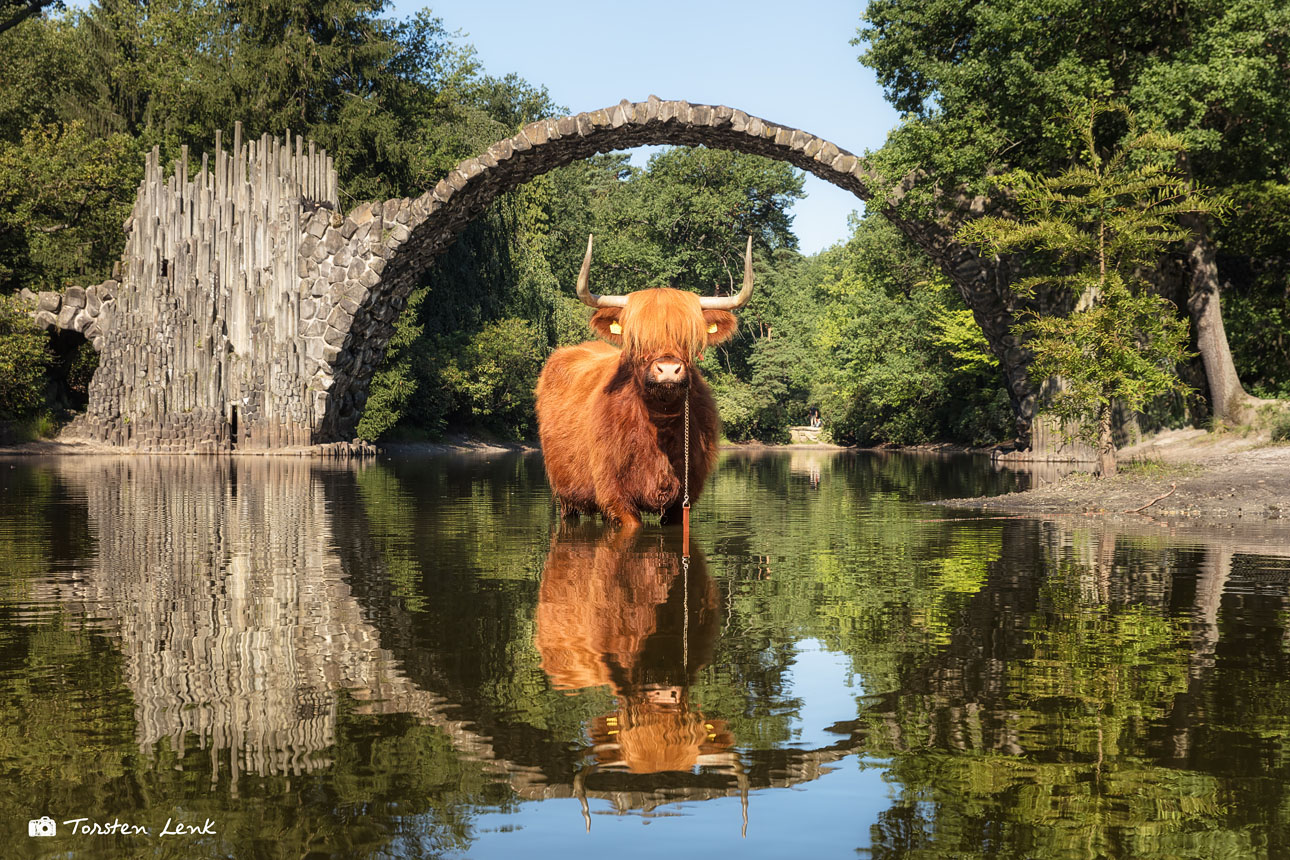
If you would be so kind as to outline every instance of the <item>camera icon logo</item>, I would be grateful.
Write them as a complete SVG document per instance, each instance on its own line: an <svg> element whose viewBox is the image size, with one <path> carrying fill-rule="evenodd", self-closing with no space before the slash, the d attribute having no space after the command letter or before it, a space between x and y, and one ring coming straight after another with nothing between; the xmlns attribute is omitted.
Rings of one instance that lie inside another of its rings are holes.
<svg viewBox="0 0 1290 860"><path fill-rule="evenodd" d="M42 816L41 818L29 820L28 827L28 833L29 837L52 837L56 835L56 824L54 820L47 816Z"/></svg>

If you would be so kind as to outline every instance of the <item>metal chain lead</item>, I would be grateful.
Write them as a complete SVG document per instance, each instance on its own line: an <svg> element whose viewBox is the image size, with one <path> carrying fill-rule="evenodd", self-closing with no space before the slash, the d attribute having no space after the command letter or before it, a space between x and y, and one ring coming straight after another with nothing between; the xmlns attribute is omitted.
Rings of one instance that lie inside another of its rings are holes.
<svg viewBox="0 0 1290 860"><path fill-rule="evenodd" d="M688 638L689 616L689 595L688 591L689 565L690 560L688 555L682 555L683 579L683 667L688 684Z"/></svg>
<svg viewBox="0 0 1290 860"><path fill-rule="evenodd" d="M690 446L690 412L689 393L687 389L684 405L684 460L683 493L682 508L690 508L690 502L688 489Z"/></svg>
<svg viewBox="0 0 1290 860"><path fill-rule="evenodd" d="M689 393L687 389L684 405L684 467L682 508L685 525L686 537L682 558L683 578L683 665L688 684L688 638L689 616L689 582L688 511L690 504L688 487L689 475L690 440L690 412Z"/></svg>

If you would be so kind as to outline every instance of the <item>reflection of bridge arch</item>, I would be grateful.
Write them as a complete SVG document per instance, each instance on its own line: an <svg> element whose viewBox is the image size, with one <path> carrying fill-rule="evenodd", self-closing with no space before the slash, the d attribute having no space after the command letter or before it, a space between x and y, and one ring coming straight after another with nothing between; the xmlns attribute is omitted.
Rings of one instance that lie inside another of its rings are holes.
<svg viewBox="0 0 1290 860"><path fill-rule="evenodd" d="M60 578L42 587L40 597L70 604L119 639L126 681L135 701L136 741L146 756L165 743L181 757L195 744L209 755L212 779L228 779L235 791L241 774L297 774L328 766L343 697L356 701L359 714L405 713L444 732L459 754L510 785L519 799L573 798L580 755L568 751L558 760L550 760L554 742L529 760L508 759L498 752L499 743L471 722L467 708L414 681L374 620L401 614L397 606L374 606L388 599L367 587L354 588L344 557L378 568L382 561L352 510L353 470L320 467L299 459L202 459L70 458L57 464L60 481L86 502L89 529L98 547L92 562L73 579ZM733 776L706 772L645 775L612 772L599 775L583 793L622 811L739 794ZM855 748L844 743L819 751L779 750L745 754L749 788L787 786L814 779ZM365 582L384 582L379 568L364 575Z"/></svg>
<svg viewBox="0 0 1290 860"><path fill-rule="evenodd" d="M168 178L155 150L149 158L132 217L119 281L32 297L42 325L85 332L102 354L80 431L100 440L153 450L267 448L351 438L366 402L368 386L417 277L493 199L542 173L598 152L650 144L703 145L761 155L791 163L866 200L879 191L878 178L864 160L807 132L771 123L726 106L695 105L652 98L570 116L537 121L458 166L421 197L362 203L343 217L338 211L337 180L330 159L298 139L242 142L238 128L231 157L220 149L190 178L185 159ZM1015 401L1030 402L1022 355L1008 335L1012 311L974 253L953 241L952 227L901 221L889 207L887 214L949 272L1006 368Z"/></svg>

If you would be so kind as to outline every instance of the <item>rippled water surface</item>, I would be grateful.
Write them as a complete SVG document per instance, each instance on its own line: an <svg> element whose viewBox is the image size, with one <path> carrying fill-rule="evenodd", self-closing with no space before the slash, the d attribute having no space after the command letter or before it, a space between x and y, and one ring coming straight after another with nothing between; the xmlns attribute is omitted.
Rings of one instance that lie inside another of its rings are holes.
<svg viewBox="0 0 1290 860"><path fill-rule="evenodd" d="M538 456L430 456L333 467L303 459L87 458L0 460L0 816L5 857L693 857L1052 857L1290 857L1290 545L1285 532L1116 530L1089 518L979 518L927 504L938 499L1015 490L1028 480L976 460L811 452L727 455L696 509L690 556L683 558L679 529L648 525L636 535L557 521ZM28 836L29 821L52 819L55 837Z"/></svg>

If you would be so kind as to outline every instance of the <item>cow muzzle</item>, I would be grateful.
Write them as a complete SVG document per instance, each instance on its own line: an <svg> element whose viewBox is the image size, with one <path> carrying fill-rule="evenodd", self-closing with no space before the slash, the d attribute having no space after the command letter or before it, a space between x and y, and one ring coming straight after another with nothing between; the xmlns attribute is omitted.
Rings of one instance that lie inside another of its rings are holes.
<svg viewBox="0 0 1290 860"><path fill-rule="evenodd" d="M648 381L654 385L683 387L688 384L688 376L685 363L676 358L666 357L652 361L648 370Z"/></svg>

